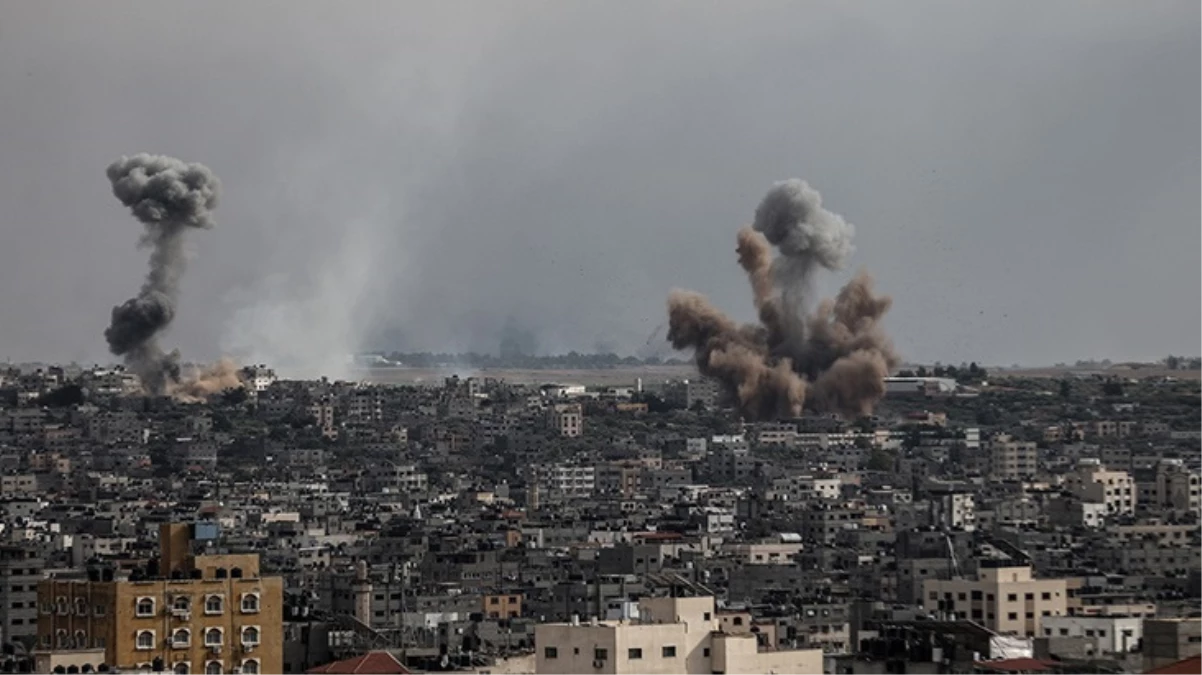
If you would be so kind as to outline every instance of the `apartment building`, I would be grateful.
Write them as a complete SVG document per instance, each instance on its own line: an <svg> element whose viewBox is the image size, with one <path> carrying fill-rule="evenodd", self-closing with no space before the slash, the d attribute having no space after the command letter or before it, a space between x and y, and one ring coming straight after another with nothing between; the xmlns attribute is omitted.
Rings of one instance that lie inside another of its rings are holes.
<svg viewBox="0 0 1202 675"><path fill-rule="evenodd" d="M975 579L928 579L923 582L923 607L929 612L947 615L951 614L977 622L998 633L1033 637L1042 635L1042 620L1046 617L1068 615L1068 585L1066 579L1034 579L1030 565L1017 565L1009 561L1001 562L981 560Z"/></svg>
<svg viewBox="0 0 1202 675"><path fill-rule="evenodd" d="M1036 443L1017 441L1006 435L1000 435L990 442L990 471L994 478L1005 480L1018 480L1034 476L1037 470L1037 448Z"/></svg>
<svg viewBox="0 0 1202 675"><path fill-rule="evenodd" d="M91 570L86 580L51 578L38 583L37 600L40 611L37 626L38 649L48 651L92 649L104 651L104 664L121 669L149 669L159 664L172 673L281 673L282 666L283 578L259 576L259 555L193 555L193 528L185 524L163 524L160 529L160 557L141 574L131 574L129 579L115 579L111 571Z"/></svg>
<svg viewBox="0 0 1202 675"><path fill-rule="evenodd" d="M1065 477L1065 487L1069 492L1083 501L1104 504L1109 515L1134 515L1137 499L1134 480L1127 471L1108 470L1097 459L1083 459L1078 462L1076 470Z"/></svg>
<svg viewBox="0 0 1202 675"><path fill-rule="evenodd" d="M32 648L37 635L37 587L43 573L44 561L26 548L13 545L0 546L0 639L6 644L16 642L22 643L28 648Z"/></svg>
<svg viewBox="0 0 1202 675"><path fill-rule="evenodd" d="M1143 619L1139 617L1125 616L1053 616L1042 619L1042 636L1051 638L1060 637L1070 637L1085 638L1091 641L1095 654L1120 654L1134 651L1139 647L1143 634Z"/></svg>
<svg viewBox="0 0 1202 675"><path fill-rule="evenodd" d="M563 437L579 437L583 432L583 412L581 404L557 404L551 407L548 412L548 421L551 428Z"/></svg>
<svg viewBox="0 0 1202 675"><path fill-rule="evenodd" d="M535 630L535 672L568 674L621 673L819 673L823 671L823 657L820 649L762 651L754 634L742 631L730 634L720 632L720 622L715 614L713 597L664 597L642 599L639 603L639 618L635 621L598 621L538 625Z"/></svg>

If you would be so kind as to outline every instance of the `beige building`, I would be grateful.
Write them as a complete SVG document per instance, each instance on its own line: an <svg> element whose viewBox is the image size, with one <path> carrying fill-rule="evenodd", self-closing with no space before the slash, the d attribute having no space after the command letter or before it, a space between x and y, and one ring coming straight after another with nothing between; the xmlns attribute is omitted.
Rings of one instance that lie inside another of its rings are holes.
<svg viewBox="0 0 1202 675"><path fill-rule="evenodd" d="M125 670L149 670L160 663L167 673L282 673L283 578L259 576L259 555L193 555L191 526L184 524L165 524L161 527L159 569L143 578L127 580L95 575L85 580L45 579L38 585L38 649L43 652L91 650L103 654L103 664Z"/></svg>
<svg viewBox="0 0 1202 675"><path fill-rule="evenodd" d="M749 632L722 633L712 597L670 598L646 598L640 601L640 619L636 622L613 621L563 624L543 624L536 627L536 673L610 673L823 673L822 650L761 651L755 635Z"/></svg>
<svg viewBox="0 0 1202 675"><path fill-rule="evenodd" d="M1083 501L1104 504L1109 515L1134 514L1137 499L1135 482L1128 472L1107 470L1097 459L1081 459L1074 473L1065 476L1065 486L1068 491Z"/></svg>
<svg viewBox="0 0 1202 675"><path fill-rule="evenodd" d="M957 619L967 619L977 622L998 633L1012 635L1033 637L1042 636L1042 618L1049 616L1063 616L1068 614L1068 582L1064 579L1033 579L1031 566L993 566L982 560L976 579L923 580L923 607L929 612L945 615L955 614Z"/></svg>
<svg viewBox="0 0 1202 675"><path fill-rule="evenodd" d="M552 428L564 437L579 437L583 432L583 410L581 404L556 404L548 412L549 421Z"/></svg>
<svg viewBox="0 0 1202 675"><path fill-rule="evenodd" d="M990 441L990 471L993 477L1004 480L1016 480L1033 477L1037 471L1037 448L1036 443L1017 441L1006 435L1001 435Z"/></svg>

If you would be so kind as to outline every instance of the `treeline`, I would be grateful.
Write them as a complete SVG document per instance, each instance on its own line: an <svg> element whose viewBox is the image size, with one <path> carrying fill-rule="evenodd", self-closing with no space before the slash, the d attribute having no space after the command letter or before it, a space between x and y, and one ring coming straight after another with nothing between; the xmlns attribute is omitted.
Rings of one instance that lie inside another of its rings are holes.
<svg viewBox="0 0 1202 675"><path fill-rule="evenodd" d="M686 361L674 358L664 359L653 356L646 359L633 356L619 356L613 353L593 354L584 354L573 351L563 355L508 355L502 356L472 352L464 353L435 353L425 352L409 353L395 352L380 355L389 360L407 367L424 368L448 367L548 369L600 369L660 365L684 365Z"/></svg>
<svg viewBox="0 0 1202 675"><path fill-rule="evenodd" d="M987 379L988 374L987 370L973 362L959 366L936 364L932 367L920 366L915 370L902 370L897 373L897 377L940 377L952 379L965 384L980 382Z"/></svg>
<svg viewBox="0 0 1202 675"><path fill-rule="evenodd" d="M1198 370L1202 369L1202 357L1188 357L1171 355L1162 360L1165 367L1172 370Z"/></svg>

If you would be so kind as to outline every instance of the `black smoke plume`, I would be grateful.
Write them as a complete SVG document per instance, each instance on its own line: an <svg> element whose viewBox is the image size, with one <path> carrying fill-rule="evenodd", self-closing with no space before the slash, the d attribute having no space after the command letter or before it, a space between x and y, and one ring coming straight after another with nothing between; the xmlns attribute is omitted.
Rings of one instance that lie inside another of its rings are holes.
<svg viewBox="0 0 1202 675"><path fill-rule="evenodd" d="M115 161L106 169L113 193L146 228L138 246L151 248L148 274L138 295L113 308L110 326L104 331L111 353L122 357L131 371L139 375L146 393L164 395L180 378L179 352L165 353L158 343L159 336L171 323L175 315L180 281L185 270L184 235L190 229L207 229L213 226L212 210L217 206L220 182L208 168L200 164L183 162L174 158L142 153Z"/></svg>
<svg viewBox="0 0 1202 675"><path fill-rule="evenodd" d="M810 307L813 275L820 269L837 270L851 253L854 228L841 217L823 208L820 194L803 181L795 179L774 184L757 209L752 226L740 229L737 239L738 260L750 281L760 324L740 326L712 306L702 294L674 290L669 298L669 341L675 349L692 349L701 374L716 378L748 419L767 419L796 416L805 408L853 417L870 413L884 393L884 379L899 360L880 322L891 305L891 298L874 295L871 277L860 272L835 298ZM774 258L772 245L780 252Z"/></svg>

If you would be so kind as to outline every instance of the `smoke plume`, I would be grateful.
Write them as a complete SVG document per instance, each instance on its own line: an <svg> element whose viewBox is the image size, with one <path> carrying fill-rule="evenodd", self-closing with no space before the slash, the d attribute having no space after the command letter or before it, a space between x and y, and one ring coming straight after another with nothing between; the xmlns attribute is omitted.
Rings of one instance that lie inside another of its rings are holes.
<svg viewBox="0 0 1202 675"><path fill-rule="evenodd" d="M146 228L138 246L151 248L149 271L138 295L113 308L110 325L105 334L111 353L122 357L130 370L140 376L145 390L156 395L166 394L180 378L179 352L165 353L157 340L174 318L180 281L185 270L184 235L190 229L205 229L213 227L212 210L217 205L220 183L208 168L200 164L183 162L174 158L142 153L115 161L106 169L113 193Z"/></svg>
<svg viewBox="0 0 1202 675"><path fill-rule="evenodd" d="M737 235L738 262L750 279L759 325L738 325L709 303L703 295L675 290L669 297L669 341L675 349L692 349L701 374L718 379L746 418L763 419L798 416L804 408L854 417L869 414L884 392L884 379L899 360L880 323L892 299L874 294L872 278L862 271L843 288L833 301L827 299L810 309L813 276L819 269L838 270L854 249L851 242L855 229L841 217L823 208L820 194L806 183L795 179L774 184L757 208L752 226L742 228Z"/></svg>
<svg viewBox="0 0 1202 675"><path fill-rule="evenodd" d="M172 386L170 392L174 399L183 402L201 402L216 394L245 386L239 367L232 359L222 358L214 364L198 368L184 377L181 382Z"/></svg>

